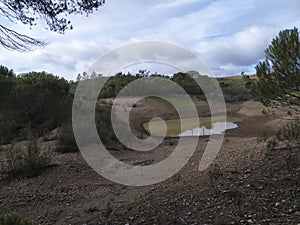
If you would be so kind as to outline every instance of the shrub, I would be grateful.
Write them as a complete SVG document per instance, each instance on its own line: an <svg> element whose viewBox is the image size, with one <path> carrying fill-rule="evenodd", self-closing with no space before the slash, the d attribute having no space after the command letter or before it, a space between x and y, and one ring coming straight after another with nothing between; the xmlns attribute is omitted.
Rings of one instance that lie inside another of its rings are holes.
<svg viewBox="0 0 300 225"><path fill-rule="evenodd" d="M266 146L266 154L269 158L270 157L275 154L277 154L277 151L284 151L282 159L285 165L289 172L293 173L296 172L298 167L300 166L299 161L299 153L298 153L300 145L300 120L296 119L291 122L288 123L281 128L274 137L268 139Z"/></svg>
<svg viewBox="0 0 300 225"><path fill-rule="evenodd" d="M283 148L292 150L300 146L300 120L298 119L292 120L294 121L288 123L278 130L275 136L271 138L267 141L267 150L271 151L272 150L281 149Z"/></svg>
<svg viewBox="0 0 300 225"><path fill-rule="evenodd" d="M59 145L56 150L57 151L61 153L65 153L74 152L78 151L78 149L76 141L74 135L71 121L70 121L63 123L63 125L59 128L58 135L58 143Z"/></svg>
<svg viewBox="0 0 300 225"><path fill-rule="evenodd" d="M103 216L106 218L110 217L111 214L113 210L111 202L108 202L105 209L103 211Z"/></svg>
<svg viewBox="0 0 300 225"><path fill-rule="evenodd" d="M8 144L13 141L26 140L28 127L36 136L42 136L60 125L70 117L72 108L72 95L70 92L70 85L66 80L44 72L33 72L17 76L6 77L0 76L0 137L1 135L0 144Z"/></svg>
<svg viewBox="0 0 300 225"><path fill-rule="evenodd" d="M300 143L300 121L297 119L292 122L287 123L287 124L280 129L277 133L276 136L279 141L286 141L295 145L299 145Z"/></svg>
<svg viewBox="0 0 300 225"><path fill-rule="evenodd" d="M215 164L214 164L212 168L208 173L210 180L212 184L216 182L219 178L223 176L222 169L219 165Z"/></svg>
<svg viewBox="0 0 300 225"><path fill-rule="evenodd" d="M117 139L112 126L111 121L111 114L112 106L110 105L105 105L101 106L97 105L96 108L95 114L95 118L96 126L98 134L101 139L103 143L107 144L108 143L117 141ZM60 128L58 134L58 145L56 149L57 152L64 153L74 152L79 151L74 135L71 121L68 121L63 124ZM119 125L123 125L122 121L119 121ZM84 119L81 120L84 121Z"/></svg>
<svg viewBox="0 0 300 225"><path fill-rule="evenodd" d="M97 104L96 109L95 117L96 125L96 126L99 136L104 143L107 143L112 141L116 141L117 139L112 126L111 117L112 116L116 116L114 114L112 115L111 114L112 107L110 106L98 106ZM122 124L122 121L119 121L119 126L123 125Z"/></svg>
<svg viewBox="0 0 300 225"><path fill-rule="evenodd" d="M30 143L26 150L24 159L25 163L25 171L28 175L29 176L37 176L46 168L49 163L49 158L45 156L45 155L41 153L41 149L37 146L37 144L35 140L34 141Z"/></svg>
<svg viewBox="0 0 300 225"><path fill-rule="evenodd" d="M0 216L0 225L32 225L32 223L24 219L23 219L17 215L15 214L6 214L8 215L4 215Z"/></svg>
<svg viewBox="0 0 300 225"><path fill-rule="evenodd" d="M13 143L9 149L5 149L4 161L2 165L2 169L9 175L11 175L15 174L22 168L24 164L22 151L21 148L13 146L15 145Z"/></svg>
<svg viewBox="0 0 300 225"><path fill-rule="evenodd" d="M30 141L29 145L23 149L20 147L16 147L13 143L10 148L5 151L3 166L3 170L6 172L9 177L21 176L32 177L40 175L42 171L46 169L49 162L50 158L45 155L38 146L35 139Z"/></svg>

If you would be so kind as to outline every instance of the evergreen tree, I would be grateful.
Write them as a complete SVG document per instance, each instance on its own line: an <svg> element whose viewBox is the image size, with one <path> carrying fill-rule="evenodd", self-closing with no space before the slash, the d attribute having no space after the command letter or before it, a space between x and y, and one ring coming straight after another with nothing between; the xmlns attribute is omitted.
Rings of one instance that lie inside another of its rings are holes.
<svg viewBox="0 0 300 225"><path fill-rule="evenodd" d="M280 31L278 36L274 38L269 46L265 51L266 56L264 61L260 62L256 67L256 79L252 79L248 76L243 77L247 87L251 92L259 100L266 105L278 104L291 106L294 105L300 105L300 55L299 32L297 28Z"/></svg>

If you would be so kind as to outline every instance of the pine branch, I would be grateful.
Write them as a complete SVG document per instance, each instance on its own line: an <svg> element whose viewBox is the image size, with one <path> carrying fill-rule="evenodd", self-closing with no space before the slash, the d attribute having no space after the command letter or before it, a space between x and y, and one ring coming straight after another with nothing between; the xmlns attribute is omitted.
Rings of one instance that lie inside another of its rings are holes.
<svg viewBox="0 0 300 225"><path fill-rule="evenodd" d="M30 51L34 49L36 47L40 47L44 46L48 43L47 42L24 35L10 29L1 25L0 26L0 45L1 45L7 49L11 50L26 51Z"/></svg>

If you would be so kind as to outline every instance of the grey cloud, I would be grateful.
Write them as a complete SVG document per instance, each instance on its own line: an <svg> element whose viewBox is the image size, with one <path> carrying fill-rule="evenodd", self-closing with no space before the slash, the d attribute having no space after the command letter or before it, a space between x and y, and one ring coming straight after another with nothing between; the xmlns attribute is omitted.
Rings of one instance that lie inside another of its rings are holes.
<svg viewBox="0 0 300 225"><path fill-rule="evenodd" d="M286 1L274 0L261 1L257 0L250 1L234 0L223 1L219 0L211 1L205 0L197 2L193 0L156 1L151 5L144 1L117 1L110 1L98 12L87 18L78 16L70 18L74 24L75 30L68 32L64 35L60 35L48 32L38 26L31 30L18 24L12 24L12 28L29 35L37 37L41 35L52 42L48 46L35 52L26 54L11 52L1 49L0 61L11 68L31 68L35 70L43 69L58 75L68 74L70 78L74 78L76 74L85 70L95 61L105 53L121 45L135 41L153 40L168 41L178 44L197 53L213 69L216 74L224 74L235 73L241 69L251 69L258 60L264 56L263 51L271 39L282 29L300 26L299 1L295 0ZM145 55L149 54L153 55L153 49L149 48L143 51ZM251 34L251 28L262 29L257 33ZM180 60L181 56L173 52L173 58ZM161 7L167 3L168 7ZM134 50L129 53L134 55ZM156 58L160 59L159 53Z"/></svg>

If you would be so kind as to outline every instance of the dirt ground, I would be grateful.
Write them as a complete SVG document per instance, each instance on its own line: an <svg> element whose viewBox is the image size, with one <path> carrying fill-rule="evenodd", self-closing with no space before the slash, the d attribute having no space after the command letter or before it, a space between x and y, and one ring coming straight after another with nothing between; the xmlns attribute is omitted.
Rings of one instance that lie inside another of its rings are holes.
<svg viewBox="0 0 300 225"><path fill-rule="evenodd" d="M30 220L35 224L70 224L74 225L119 224L184 224L300 224L299 185L299 167L295 173L290 173L282 164L281 158L285 155L284 151L266 156L265 143L257 141L266 132L272 134L285 122L280 119L263 117L260 112L262 107L258 102L248 102L227 104L228 115L239 117L238 128L227 131L222 146L214 163L206 171L198 172L198 165L208 141L208 137L200 137L196 151L185 167L178 173L172 177L158 184L140 187L132 187L113 183L97 174L86 162L80 153L59 154L52 150L52 158L55 166L49 168L38 177L17 179L8 179L2 173L0 187L0 214L14 212ZM175 149L178 138L166 138L160 146L151 151L142 153L126 149L118 150L118 145L110 152L117 158L128 163L138 165L145 165L157 163L167 157ZM130 124L135 133L145 132L141 125L154 115L158 115L165 119L173 118L175 114L162 110L149 108L144 102L139 102L133 109L131 116L135 122ZM41 143L55 148L55 140ZM190 140L196 137L185 137Z"/></svg>

